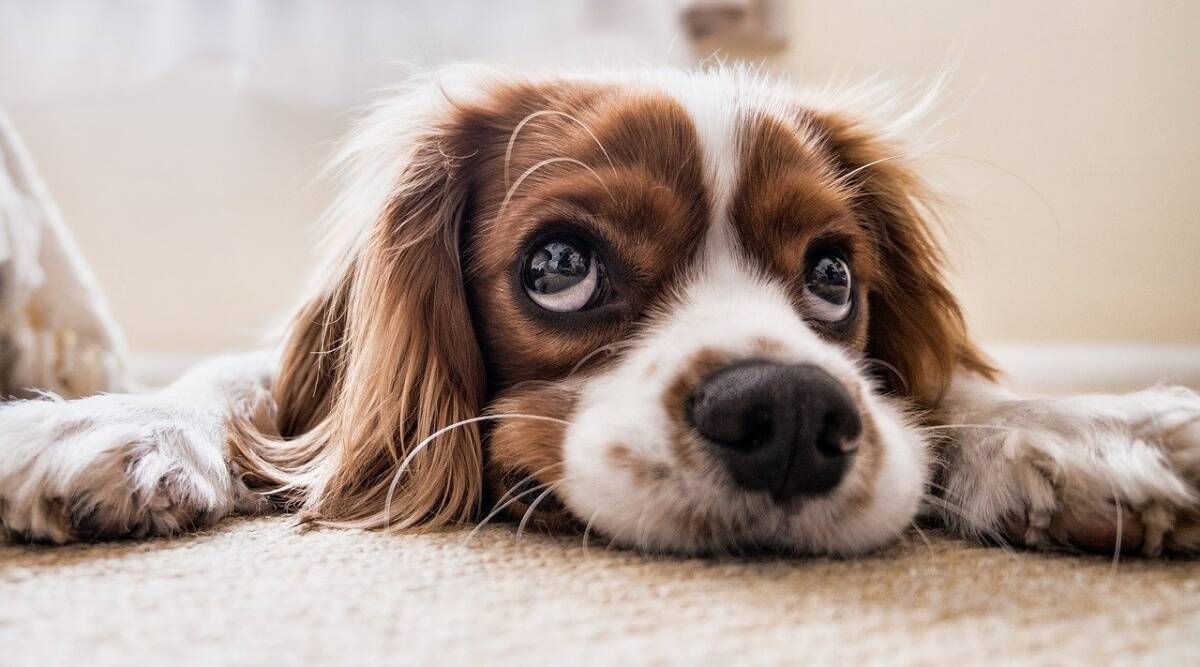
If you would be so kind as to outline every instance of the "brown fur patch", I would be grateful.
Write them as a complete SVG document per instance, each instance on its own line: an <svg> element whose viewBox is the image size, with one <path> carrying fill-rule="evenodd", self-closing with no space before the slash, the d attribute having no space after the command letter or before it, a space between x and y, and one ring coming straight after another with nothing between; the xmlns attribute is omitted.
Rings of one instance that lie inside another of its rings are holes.
<svg viewBox="0 0 1200 667"><path fill-rule="evenodd" d="M782 342L775 339L763 337L756 337L750 341L751 347L757 355L767 358L778 358L785 354L786 349Z"/></svg>
<svg viewBox="0 0 1200 667"><path fill-rule="evenodd" d="M744 246L773 276L792 286L797 310L804 312L802 296L806 256L815 245L834 247L846 254L851 264L856 306L847 327L815 327L844 345L897 368L900 378L883 377L885 385L928 409L936 405L958 365L990 377L995 371L969 338L959 305L944 281L940 249L930 227L930 194L924 183L900 161L886 159L900 150L852 118L814 114L799 108L790 120L759 116L746 123L742 140L745 164L730 209Z"/></svg>
<svg viewBox="0 0 1200 667"><path fill-rule="evenodd" d="M607 456L610 462L616 469L621 470L632 476L636 483L643 484L653 484L664 480L670 477L670 470L667 465L651 461L634 453L628 446L620 443L613 443L608 446Z"/></svg>
<svg viewBox="0 0 1200 667"><path fill-rule="evenodd" d="M867 230L856 216L850 201L850 193L838 184L831 157L798 126L765 115L752 118L743 128L743 168L731 202L730 214L745 249L770 275L789 287L794 307L803 315L807 308L803 297L807 258L816 246L844 251L852 268L852 284L857 304L848 327L813 324L818 331L852 349L862 349L865 344L868 318L867 297L877 271L877 251Z"/></svg>
<svg viewBox="0 0 1200 667"><path fill-rule="evenodd" d="M490 434L485 472L488 486L488 514L507 502L502 514L514 520L523 520L533 502L538 501L527 524L539 530L563 529L574 525L576 520L561 502L555 489L564 482L562 454L565 426L562 422L570 420L578 398L579 380L556 383L529 382L507 391L492 404L490 413L494 415L532 415L558 421L517 417L497 421Z"/></svg>
<svg viewBox="0 0 1200 667"><path fill-rule="evenodd" d="M491 410L566 417L573 405L572 382L617 360L618 354L595 354L579 369L580 361L603 347L625 340L639 325L643 315L659 303L698 248L709 214L698 140L688 114L665 96L585 86L567 91L520 87L498 96L489 125L498 132L472 141L483 164L492 164L491 177L476 180L464 261L467 294L487 366L489 393L496 397ZM569 234L601 248L614 283L620 285L614 305L569 317L548 317L532 306L518 278L528 246L549 234ZM493 497L500 499L524 476L533 475L539 483L556 483L561 477L562 427L546 422L516 420L499 423L489 435L487 473ZM570 517L561 506L546 513L547 497L532 518L542 527L563 524ZM508 514L520 518L528 505L520 499L511 505ZM512 134L531 112L552 110L525 123L514 139ZM512 141L506 179L501 147ZM529 173L538 164L562 156L573 161L547 164Z"/></svg>
<svg viewBox="0 0 1200 667"><path fill-rule="evenodd" d="M930 191L922 180L901 161L887 158L902 154L899 148L881 139L875 131L851 118L829 114L809 119L833 159L836 172L843 177L853 174L847 186L852 190L854 214L869 231L877 251L877 267L868 296L871 318L867 329L866 352L870 358L878 359L898 369L900 379L883 376L884 384L927 409L935 407L946 390L956 369L962 367L990 378L997 373L969 336L960 306L945 281L941 249L931 228L933 203Z"/></svg>
<svg viewBox="0 0 1200 667"><path fill-rule="evenodd" d="M730 364L733 360L731 353L720 349L704 348L692 356L676 376L662 396L662 404L670 422L669 439L669 446L680 466L695 469L700 463L701 455L697 450L697 439L692 433L692 429L688 423L688 402L694 391L703 379Z"/></svg>
<svg viewBox="0 0 1200 667"><path fill-rule="evenodd" d="M495 177L478 182L464 264L472 311L489 366L490 383L497 389L528 380L549 380L567 374L587 353L625 338L642 318L663 296L696 251L709 217L698 140L687 112L664 96L585 88L586 93L551 96L548 92L522 88L512 93L523 100L542 99L541 106L567 115L542 115L526 124L513 142L509 172L511 183ZM578 237L602 250L614 283L621 285L613 305L568 317L547 316L532 306L518 278L529 244L554 233ZM494 150L501 139L505 142L527 114L508 113L497 125L504 130L491 140ZM563 157L578 161L547 164L526 177L504 202L517 178L542 161ZM503 97L496 102L501 109L509 98Z"/></svg>

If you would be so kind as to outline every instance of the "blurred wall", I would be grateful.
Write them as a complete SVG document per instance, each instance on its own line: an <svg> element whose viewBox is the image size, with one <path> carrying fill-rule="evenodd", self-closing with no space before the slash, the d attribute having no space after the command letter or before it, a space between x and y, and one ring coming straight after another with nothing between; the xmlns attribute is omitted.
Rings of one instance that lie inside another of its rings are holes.
<svg viewBox="0 0 1200 667"><path fill-rule="evenodd" d="M315 254L311 229L330 196L317 177L344 126L344 118L332 114L280 107L231 91L224 66L204 62L192 64L148 88L103 98L90 97L28 108L15 103L8 110L106 293L133 350L140 353L209 353L251 346L299 298Z"/></svg>
<svg viewBox="0 0 1200 667"><path fill-rule="evenodd" d="M974 329L990 341L1200 342L1200 120L1200 3L1183 1L973 2L934 0L907 2L795 2L790 20L790 47L781 64L797 80L858 79L876 74L919 82L932 80L945 65L954 66L936 135L943 140L934 153L918 159L939 189L951 199L950 248L959 285Z"/></svg>
<svg viewBox="0 0 1200 667"><path fill-rule="evenodd" d="M1200 49L1192 36L1200 22L1200 2L983 3L925 0L914 4L854 1L793 3L788 21L791 47L770 62L799 80L822 83L834 75L850 81L874 75L926 83L948 64L956 65L944 103L938 150L919 161L955 205L949 218L954 271L976 331L989 341L1200 342L1200 189L1192 183L1200 169ZM211 352L249 345L299 297L314 250L309 229L330 195L316 175L347 123L348 114L284 105L237 93L223 64L199 59L151 86L115 95L35 104L3 99L97 273L136 352Z"/></svg>

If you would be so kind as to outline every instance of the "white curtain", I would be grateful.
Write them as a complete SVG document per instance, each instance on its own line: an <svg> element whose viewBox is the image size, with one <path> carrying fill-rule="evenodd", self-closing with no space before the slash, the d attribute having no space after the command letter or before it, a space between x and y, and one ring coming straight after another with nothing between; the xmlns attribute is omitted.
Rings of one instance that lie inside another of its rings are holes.
<svg viewBox="0 0 1200 667"><path fill-rule="evenodd" d="M182 65L198 60L220 63L227 71L231 87L291 104L344 107L360 100L371 89L397 81L410 66L429 66L449 61L474 60L519 66L562 67L604 64L688 64L695 61L680 19L687 2L683 0L0 0L0 104L16 95L26 102L60 101L78 96L109 94L150 85Z"/></svg>

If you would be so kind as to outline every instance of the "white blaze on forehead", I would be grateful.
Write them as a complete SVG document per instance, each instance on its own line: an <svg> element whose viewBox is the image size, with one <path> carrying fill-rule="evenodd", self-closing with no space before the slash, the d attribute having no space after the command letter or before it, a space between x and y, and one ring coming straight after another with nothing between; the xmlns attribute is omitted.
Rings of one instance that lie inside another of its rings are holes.
<svg viewBox="0 0 1200 667"><path fill-rule="evenodd" d="M748 119L762 115L783 119L793 116L800 102L797 91L782 80L773 78L753 67L721 65L711 69L686 71L664 68L628 71L611 71L571 76L572 80L610 83L625 88L664 94L680 104L693 123L703 161L703 168L712 210L706 235L702 262L709 264L718 259L735 262L738 258L737 221L729 219L729 212L743 166L741 138Z"/></svg>
<svg viewBox="0 0 1200 667"><path fill-rule="evenodd" d="M705 259L709 261L733 256L736 245L736 234L728 215L741 166L739 143L740 125L743 106L737 83L719 78L694 76L668 81L664 87L666 92L682 105L694 124L699 142L711 207L711 217L705 239Z"/></svg>

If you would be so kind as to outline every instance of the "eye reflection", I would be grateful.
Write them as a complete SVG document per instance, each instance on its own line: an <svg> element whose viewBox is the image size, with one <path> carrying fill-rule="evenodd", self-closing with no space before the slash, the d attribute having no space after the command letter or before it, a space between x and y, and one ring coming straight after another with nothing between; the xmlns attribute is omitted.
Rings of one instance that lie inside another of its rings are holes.
<svg viewBox="0 0 1200 667"><path fill-rule="evenodd" d="M603 293L602 264L595 252L586 244L575 239L557 238L542 242L529 252L524 266L522 278L526 292L533 301L544 309L554 312L576 312L596 305Z"/></svg>
<svg viewBox="0 0 1200 667"><path fill-rule="evenodd" d="M544 245L531 256L528 269L529 285L533 290L541 294L551 294L563 291L585 279L588 273L591 261L575 247L563 241L553 241Z"/></svg>
<svg viewBox="0 0 1200 667"><path fill-rule="evenodd" d="M808 270L805 276L805 299L809 307L810 314L816 319L826 322L837 322L846 318L851 310L852 286L850 269L846 261L838 253L826 252L815 256L810 260Z"/></svg>

